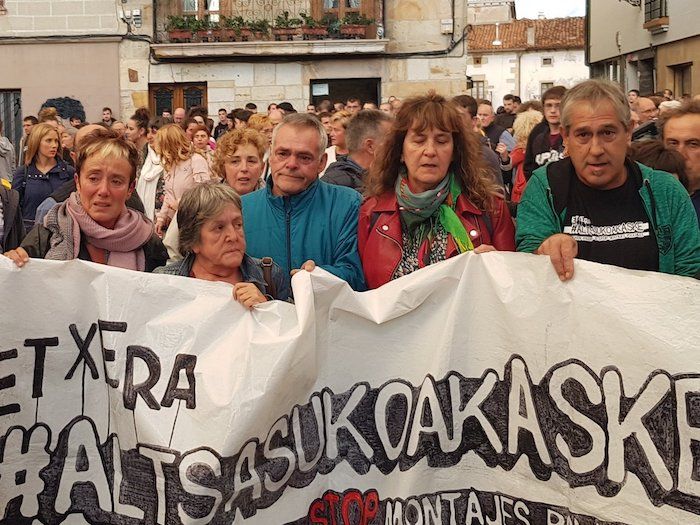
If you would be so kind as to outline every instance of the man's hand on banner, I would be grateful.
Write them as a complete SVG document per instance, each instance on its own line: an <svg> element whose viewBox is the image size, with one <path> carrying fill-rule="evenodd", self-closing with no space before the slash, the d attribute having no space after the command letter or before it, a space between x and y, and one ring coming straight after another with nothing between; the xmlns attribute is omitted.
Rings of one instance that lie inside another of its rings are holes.
<svg viewBox="0 0 700 525"><path fill-rule="evenodd" d="M233 294L234 298L244 306L250 309L257 304L265 302L268 300L265 295L262 294L255 284L247 282L239 282L234 285Z"/></svg>
<svg viewBox="0 0 700 525"><path fill-rule="evenodd" d="M299 269L295 269L291 270L290 274L293 276L298 272L302 270L307 270L305 271L312 272L315 268L316 266L314 261L312 260L307 260L307 261L303 263Z"/></svg>
<svg viewBox="0 0 700 525"><path fill-rule="evenodd" d="M542 243L535 253L541 255L549 255L552 264L559 277L562 281L566 281L572 278L574 273L574 259L577 254L577 242L572 236L565 234L555 234L546 239Z"/></svg>
<svg viewBox="0 0 700 525"><path fill-rule="evenodd" d="M25 249L21 247L16 248L16 249L5 252L4 256L12 260L18 267L22 267L25 263L29 261L29 256Z"/></svg>

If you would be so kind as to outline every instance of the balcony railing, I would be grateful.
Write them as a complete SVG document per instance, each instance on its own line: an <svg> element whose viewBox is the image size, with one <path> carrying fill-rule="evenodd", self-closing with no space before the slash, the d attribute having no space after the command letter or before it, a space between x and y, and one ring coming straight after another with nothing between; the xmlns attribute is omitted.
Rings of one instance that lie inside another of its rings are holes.
<svg viewBox="0 0 700 525"><path fill-rule="evenodd" d="M382 28L374 21L382 19L379 0L240 0L234 1L226 0L216 3L197 0L162 0L156 2L156 43L151 46L157 58L186 59L200 57L300 56L307 55L376 54L385 52L388 41L381 38ZM208 10L213 4L217 10Z"/></svg>
<svg viewBox="0 0 700 525"><path fill-rule="evenodd" d="M318 40L333 39L377 39L378 27L374 20L382 18L378 0L221 0L217 2L198 0L156 0L156 38L157 42L191 43Z"/></svg>

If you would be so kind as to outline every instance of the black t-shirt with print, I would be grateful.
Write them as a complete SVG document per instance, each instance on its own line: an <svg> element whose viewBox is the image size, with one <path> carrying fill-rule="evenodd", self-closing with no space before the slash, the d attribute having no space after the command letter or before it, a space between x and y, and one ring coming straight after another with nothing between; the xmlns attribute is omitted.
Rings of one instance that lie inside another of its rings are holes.
<svg viewBox="0 0 700 525"><path fill-rule="evenodd" d="M614 265L630 269L658 271L659 267L658 247L652 225L645 211L639 191L639 182L630 175L622 186L609 190L597 190L586 185L573 175L568 199L566 216L564 224L564 233L571 235L578 241L578 258L601 263Z"/></svg>

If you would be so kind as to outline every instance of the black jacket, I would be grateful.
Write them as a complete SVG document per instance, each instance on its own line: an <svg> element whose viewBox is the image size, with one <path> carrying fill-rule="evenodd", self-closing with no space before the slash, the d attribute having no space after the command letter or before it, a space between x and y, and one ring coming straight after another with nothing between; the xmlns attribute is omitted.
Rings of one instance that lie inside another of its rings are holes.
<svg viewBox="0 0 700 525"><path fill-rule="evenodd" d="M36 224L23 240L21 247L25 249L30 257L43 259L51 247L50 242L52 232L41 224ZM157 235L153 234L149 240L141 247L144 251L145 261L145 272L151 272L157 267L164 266L168 259L168 254L161 240ZM81 260L91 261L90 255L84 242L81 241L80 251L77 258Z"/></svg>
<svg viewBox="0 0 700 525"><path fill-rule="evenodd" d="M349 157L333 162L327 169L321 180L326 183L349 187L362 193L364 184L363 180L366 170Z"/></svg>
<svg viewBox="0 0 700 525"><path fill-rule="evenodd" d="M552 161L561 160L564 149L563 140L561 136L553 148L549 140L549 125L545 119L533 129L528 138L524 162L523 167L526 180L529 180L534 170Z"/></svg>
<svg viewBox="0 0 700 525"><path fill-rule="evenodd" d="M500 126L494 122L488 126L481 129L485 134L489 141L490 148L495 151L497 146L500 141L501 136L506 130L504 127Z"/></svg>
<svg viewBox="0 0 700 525"><path fill-rule="evenodd" d="M4 228L1 250L6 251L14 249L20 245L26 234L19 203L19 193L15 190L8 190L0 184L0 200L2 204L2 213L4 224Z"/></svg>

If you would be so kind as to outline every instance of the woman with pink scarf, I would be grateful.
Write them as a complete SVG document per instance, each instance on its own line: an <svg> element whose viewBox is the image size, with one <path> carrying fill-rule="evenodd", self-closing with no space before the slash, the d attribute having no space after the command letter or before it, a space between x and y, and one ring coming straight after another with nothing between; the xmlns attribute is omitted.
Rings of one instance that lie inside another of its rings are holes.
<svg viewBox="0 0 700 525"><path fill-rule="evenodd" d="M58 260L80 259L127 269L149 272L166 262L167 254L159 238L155 235L153 223L141 213L126 207L126 202L134 190L135 180L139 157L136 147L110 130L100 129L85 137L77 154L76 165L76 189L67 200L54 206L45 216L42 224L37 224L24 240L20 247L4 254L21 267L31 258Z"/></svg>

